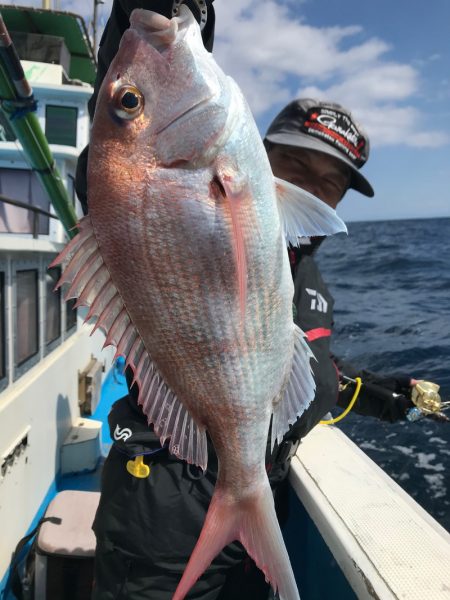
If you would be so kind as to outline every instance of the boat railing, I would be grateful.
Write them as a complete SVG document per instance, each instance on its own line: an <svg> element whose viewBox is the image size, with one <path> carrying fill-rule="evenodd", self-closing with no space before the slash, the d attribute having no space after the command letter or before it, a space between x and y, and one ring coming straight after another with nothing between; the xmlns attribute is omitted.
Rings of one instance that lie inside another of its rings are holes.
<svg viewBox="0 0 450 600"><path fill-rule="evenodd" d="M341 431L334 426L317 425L302 441L291 463L290 482L302 506L308 514L359 600L391 600L421 598L436 600L448 600L450 587L450 534ZM321 571L315 567L321 552L316 551L302 552L298 547L300 538L312 540L314 535L311 527L295 523L296 506L291 506L292 520L287 522L288 547L294 567L298 563L304 567L300 578L305 586L314 591L314 598L346 598L350 596L328 591L328 577L323 576L327 564L324 560Z"/></svg>
<svg viewBox="0 0 450 600"><path fill-rule="evenodd" d="M44 216L48 218L56 219L58 220L57 216L39 207L15 199L9 198L5 196L0 194L0 202L31 211L33 214L33 219L32 234L34 239L38 238L39 232L39 217Z"/></svg>

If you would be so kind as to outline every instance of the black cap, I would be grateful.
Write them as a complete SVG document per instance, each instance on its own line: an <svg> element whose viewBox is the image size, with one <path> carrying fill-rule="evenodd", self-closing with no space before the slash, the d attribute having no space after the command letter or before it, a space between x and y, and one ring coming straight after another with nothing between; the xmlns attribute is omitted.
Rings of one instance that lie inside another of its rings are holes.
<svg viewBox="0 0 450 600"><path fill-rule="evenodd" d="M368 136L350 113L339 104L319 101L311 99L297 99L288 104L274 119L268 129L264 139L272 143L299 147L322 152L335 157L350 167L351 177L350 187L369 197L374 196L374 191L368 180L358 171L368 160L370 146Z"/></svg>

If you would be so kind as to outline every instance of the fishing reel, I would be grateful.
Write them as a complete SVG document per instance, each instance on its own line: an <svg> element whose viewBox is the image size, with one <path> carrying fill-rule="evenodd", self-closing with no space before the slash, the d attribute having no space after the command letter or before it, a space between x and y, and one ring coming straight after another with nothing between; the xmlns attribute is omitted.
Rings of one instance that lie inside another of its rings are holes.
<svg viewBox="0 0 450 600"><path fill-rule="evenodd" d="M412 422L417 421L426 417L441 422L450 422L450 417L443 413L450 408L450 401L442 401L439 392L440 386L434 383L422 380L418 380L411 389L411 393L409 396L414 406L408 409L406 413L406 419ZM406 395L396 393L376 384L363 382L359 381L359 386L357 380L341 374L341 380L339 386L340 392L350 384L356 384L354 397L345 411L339 417L339 419L344 417L351 409L358 395L360 387L362 386L373 395L379 398L383 398L387 401L398 398Z"/></svg>
<svg viewBox="0 0 450 600"><path fill-rule="evenodd" d="M442 401L439 393L440 385L424 380L420 380L412 387L411 394L411 399L415 406L409 410L407 416L408 420L413 421L417 420L425 416L435 420L449 422L450 418L442 412L450 408L450 401Z"/></svg>

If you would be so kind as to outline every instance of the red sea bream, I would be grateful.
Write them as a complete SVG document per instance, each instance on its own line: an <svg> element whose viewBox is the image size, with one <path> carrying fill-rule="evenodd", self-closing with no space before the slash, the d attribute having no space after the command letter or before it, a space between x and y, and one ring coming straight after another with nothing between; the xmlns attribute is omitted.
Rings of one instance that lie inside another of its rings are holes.
<svg viewBox="0 0 450 600"><path fill-rule="evenodd" d="M273 498L265 470L265 450L271 424L272 443L279 441L315 395L310 352L292 317L293 288L285 241L296 242L298 236L330 234L346 228L330 207L292 185L274 181L262 141L245 99L234 81L225 75L203 46L198 25L189 10L182 5L179 16L169 20L151 11L135 10L100 90L93 124L88 167L89 214L80 221L79 232L54 263L65 265L60 283L70 284L66 297L78 298L78 305L89 306L88 318L106 333L106 345L113 344L133 370L139 389L139 404L163 443L170 439L169 450L180 458L207 469L206 430L211 438L219 460L218 480L201 534L173 598L181 600L221 549L233 540L240 540L283 600L300 598L274 510Z"/></svg>

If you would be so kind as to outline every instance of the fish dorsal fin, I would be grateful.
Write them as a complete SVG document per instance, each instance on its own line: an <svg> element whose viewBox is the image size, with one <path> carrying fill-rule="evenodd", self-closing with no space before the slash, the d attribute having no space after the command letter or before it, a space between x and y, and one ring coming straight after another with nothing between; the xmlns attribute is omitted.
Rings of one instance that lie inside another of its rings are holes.
<svg viewBox="0 0 450 600"><path fill-rule="evenodd" d="M142 339L128 313L121 296L111 278L109 271L102 258L89 215L79 222L79 232L52 263L50 268L64 263L63 273L56 287L58 288L65 284L69 286L65 294L65 299L77 298L76 306L85 306L89 307L85 321L95 320L94 331L99 327L106 335L104 347L112 345L116 348L115 358L120 355L126 357L126 365L131 367L139 390L138 401L145 415L159 437L162 445L170 438L169 451L178 457L205 470L207 465L207 444L205 428L198 425L181 402L164 381L155 364L151 359Z"/></svg>
<svg viewBox="0 0 450 600"><path fill-rule="evenodd" d="M346 225L337 214L335 210L315 196L293 184L275 177L275 182L278 201L278 206L286 241L297 246L298 237L326 236L341 232L347 233Z"/></svg>
<svg viewBox="0 0 450 600"><path fill-rule="evenodd" d="M280 444L284 435L308 407L313 399L315 392L315 384L312 370L310 364L310 360L314 355L305 341L306 337L302 330L294 323L294 349L292 365L289 379L283 395L274 402L271 435L271 443L273 448L275 441Z"/></svg>

